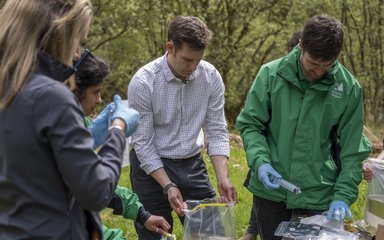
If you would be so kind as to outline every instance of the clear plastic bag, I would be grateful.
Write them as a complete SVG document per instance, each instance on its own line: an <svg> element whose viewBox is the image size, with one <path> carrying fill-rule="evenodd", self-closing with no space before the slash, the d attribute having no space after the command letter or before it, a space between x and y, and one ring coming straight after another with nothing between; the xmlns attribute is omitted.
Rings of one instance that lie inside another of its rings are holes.
<svg viewBox="0 0 384 240"><path fill-rule="evenodd" d="M275 236L285 237L296 240L358 240L359 236L355 234L344 231L342 231L338 228L331 228L323 226L316 224L307 224L299 222L289 221L282 221L279 225L275 232ZM328 222L324 218L326 216L320 215L315 216L317 217L309 217L311 218L303 221L306 222L315 222L329 226Z"/></svg>
<svg viewBox="0 0 384 240"><path fill-rule="evenodd" d="M183 231L184 231L182 240L231 240L236 239L235 217L234 212L234 204L219 203L214 199L206 199L201 201L191 200L185 202L187 206L184 210L185 215Z"/></svg>
<svg viewBox="0 0 384 240"><path fill-rule="evenodd" d="M318 225L325 228L333 230L336 232L344 232L344 220L338 219L327 220L326 213L325 211L322 215L315 215L313 216L300 219L300 223L316 225ZM336 212L337 213L338 209Z"/></svg>
<svg viewBox="0 0 384 240"><path fill-rule="evenodd" d="M171 234L167 233L169 234L162 236L160 240L177 240L177 238L175 234Z"/></svg>
<svg viewBox="0 0 384 240"><path fill-rule="evenodd" d="M378 158L370 158L364 163L364 167L371 169L373 173L373 178L368 184L368 189L367 191L366 202L365 221L376 229L378 224L384 222L384 161L382 158L384 152L382 152Z"/></svg>
<svg viewBox="0 0 384 240"><path fill-rule="evenodd" d="M297 222L291 221L284 221L279 224L274 234L276 236L286 237L288 238L300 240L304 240L317 239L314 237L318 237L322 228L323 227L319 226Z"/></svg>

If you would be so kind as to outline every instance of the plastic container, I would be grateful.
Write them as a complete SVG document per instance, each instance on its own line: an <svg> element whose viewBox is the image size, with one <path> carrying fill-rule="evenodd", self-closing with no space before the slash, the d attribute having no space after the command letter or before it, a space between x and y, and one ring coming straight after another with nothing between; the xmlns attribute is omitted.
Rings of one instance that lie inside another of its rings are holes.
<svg viewBox="0 0 384 240"><path fill-rule="evenodd" d="M378 224L384 224L384 160L381 159L369 158L364 164L366 167L371 169L373 173L373 179L369 182L368 187L366 198L365 221L367 223L373 227L377 229Z"/></svg>
<svg viewBox="0 0 384 240"><path fill-rule="evenodd" d="M366 201L365 221L370 225L374 227L375 228L377 228L378 224L384 224L384 195L368 195Z"/></svg>

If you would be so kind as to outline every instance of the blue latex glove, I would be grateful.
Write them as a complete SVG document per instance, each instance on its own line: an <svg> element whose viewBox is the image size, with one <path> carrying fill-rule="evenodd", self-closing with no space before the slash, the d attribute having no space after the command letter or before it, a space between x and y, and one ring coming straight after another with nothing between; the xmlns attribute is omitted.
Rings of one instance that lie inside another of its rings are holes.
<svg viewBox="0 0 384 240"><path fill-rule="evenodd" d="M345 216L345 214L346 212L349 219L353 218L352 217L352 214L350 210L348 205L344 202L339 200L334 200L330 205L329 209L327 212L327 219L330 220L334 219L339 220L344 220Z"/></svg>
<svg viewBox="0 0 384 240"><path fill-rule="evenodd" d="M125 130L125 134L127 138L133 134L136 130L139 124L139 113L135 110L123 104L121 97L119 95L115 95L113 100L115 104L116 109L115 110L112 114L111 119L111 123L114 119L119 118L124 121L126 125Z"/></svg>
<svg viewBox="0 0 384 240"><path fill-rule="evenodd" d="M110 103L104 108L100 114L96 117L88 128L89 128L91 135L92 136L94 140L94 144L93 148L95 149L104 143L106 139L108 131L109 124L108 121L110 114L114 111L115 107L115 103Z"/></svg>
<svg viewBox="0 0 384 240"><path fill-rule="evenodd" d="M278 179L282 178L282 176L274 170L272 166L270 164L266 163L264 164L262 164L258 169L258 177L260 181L264 184L265 188L270 189L277 189L281 186L277 183L274 183L270 180L273 179Z"/></svg>

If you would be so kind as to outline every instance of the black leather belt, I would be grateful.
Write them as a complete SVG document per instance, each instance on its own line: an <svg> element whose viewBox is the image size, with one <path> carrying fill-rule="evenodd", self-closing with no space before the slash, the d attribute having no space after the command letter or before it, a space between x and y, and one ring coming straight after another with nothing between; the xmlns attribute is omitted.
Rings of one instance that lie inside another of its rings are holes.
<svg viewBox="0 0 384 240"><path fill-rule="evenodd" d="M173 161L186 161L194 159L199 158L201 157L201 153L199 153L191 157L187 158L179 159L167 158L161 157L161 159Z"/></svg>

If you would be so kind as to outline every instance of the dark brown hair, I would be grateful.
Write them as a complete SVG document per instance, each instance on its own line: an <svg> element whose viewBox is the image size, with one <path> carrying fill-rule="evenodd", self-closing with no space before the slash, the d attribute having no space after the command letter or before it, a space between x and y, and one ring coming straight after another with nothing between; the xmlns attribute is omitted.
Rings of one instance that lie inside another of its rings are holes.
<svg viewBox="0 0 384 240"><path fill-rule="evenodd" d="M289 37L288 44L288 51L290 51L297 46L297 45L300 41L302 36L302 32L301 30L299 31L294 32L290 38Z"/></svg>
<svg viewBox="0 0 384 240"><path fill-rule="evenodd" d="M312 58L323 61L328 61L333 60L337 58L342 48L343 42L343 27L341 23L333 17L326 15L320 15L312 17L308 20L304 27L302 36L301 40L302 46L302 50L307 52Z"/></svg>
<svg viewBox="0 0 384 240"><path fill-rule="evenodd" d="M197 50L201 50L206 48L209 44L212 37L212 34L205 23L198 18L193 16L178 16L173 19L169 25L168 32L168 41L172 41L174 45L176 50L180 48L183 43L187 43L190 47Z"/></svg>

